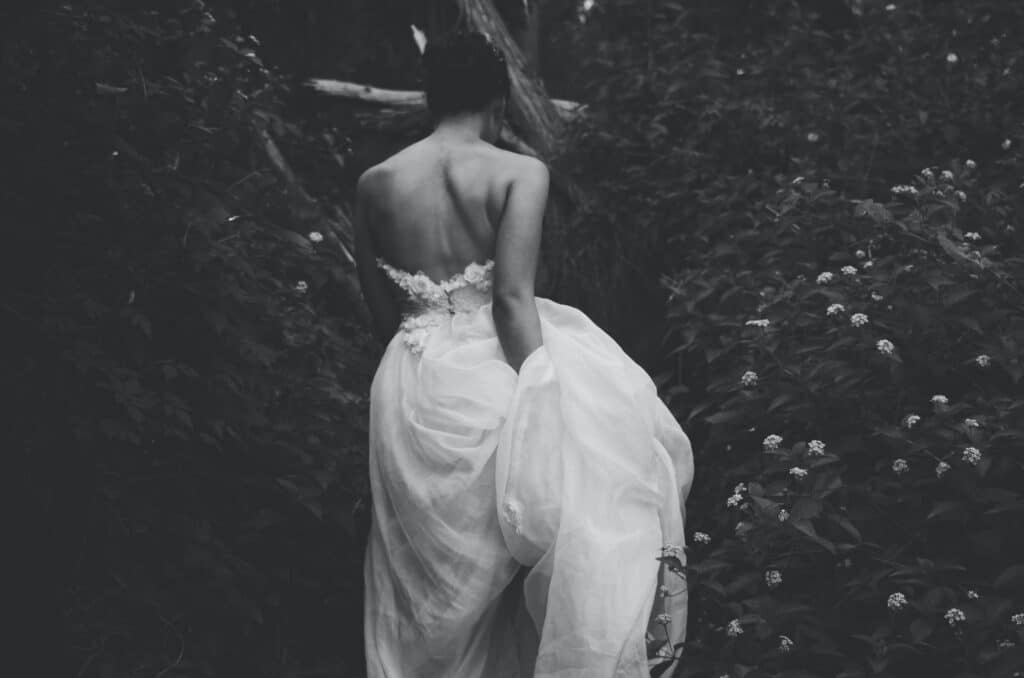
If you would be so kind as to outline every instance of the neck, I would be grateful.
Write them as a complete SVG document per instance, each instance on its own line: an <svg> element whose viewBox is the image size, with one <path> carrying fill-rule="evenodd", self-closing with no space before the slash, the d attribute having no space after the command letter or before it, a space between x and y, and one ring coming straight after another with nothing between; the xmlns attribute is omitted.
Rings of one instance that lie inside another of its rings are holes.
<svg viewBox="0 0 1024 678"><path fill-rule="evenodd" d="M434 135L442 139L469 142L481 140L484 136L487 126L486 114L479 112L465 112L447 116L440 121L435 128Z"/></svg>

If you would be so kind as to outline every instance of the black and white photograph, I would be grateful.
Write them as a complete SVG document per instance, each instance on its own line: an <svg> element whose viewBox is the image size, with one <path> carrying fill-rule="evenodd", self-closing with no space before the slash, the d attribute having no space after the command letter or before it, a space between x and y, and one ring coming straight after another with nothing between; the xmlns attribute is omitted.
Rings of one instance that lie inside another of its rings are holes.
<svg viewBox="0 0 1024 678"><path fill-rule="evenodd" d="M10 484L8 553L12 652L4 675L32 678L1024 678L1024 1L999 0L13 0L0 9L0 206L5 216L2 379Z"/></svg>

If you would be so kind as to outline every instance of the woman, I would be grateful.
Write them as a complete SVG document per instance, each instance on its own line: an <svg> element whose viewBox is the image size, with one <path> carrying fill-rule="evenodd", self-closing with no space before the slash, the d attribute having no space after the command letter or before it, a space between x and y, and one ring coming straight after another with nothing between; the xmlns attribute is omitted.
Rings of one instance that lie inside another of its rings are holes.
<svg viewBox="0 0 1024 678"><path fill-rule="evenodd" d="M437 122L434 133L367 171L358 182L356 249L361 283L378 334L388 344L371 387L370 464L373 516L365 564L367 674L372 678L587 678L648 676L648 655L669 654L685 636L686 583L681 574L684 509L693 471L689 441L658 396L651 380L613 340L576 309L534 296L534 279L549 179L546 167L538 160L495 148L509 92L508 70L499 52L481 34L459 34L425 52L427 102Z"/></svg>

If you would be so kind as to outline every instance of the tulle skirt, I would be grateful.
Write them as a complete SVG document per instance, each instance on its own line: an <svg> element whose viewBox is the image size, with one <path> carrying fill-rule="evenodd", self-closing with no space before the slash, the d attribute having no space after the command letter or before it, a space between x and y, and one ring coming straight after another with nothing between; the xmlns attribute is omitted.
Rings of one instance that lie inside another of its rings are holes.
<svg viewBox="0 0 1024 678"><path fill-rule="evenodd" d="M686 579L676 565L684 565L684 505L694 473L690 441L657 394L652 380L614 341L579 310L538 297L544 345L527 357L518 374L506 363L494 327L490 304L448 317L433 328L417 353L397 334L384 354L371 388L370 465L373 514L364 572L366 590L365 627L369 678L634 678L648 676L648 647L670 653L685 638L687 603Z"/></svg>

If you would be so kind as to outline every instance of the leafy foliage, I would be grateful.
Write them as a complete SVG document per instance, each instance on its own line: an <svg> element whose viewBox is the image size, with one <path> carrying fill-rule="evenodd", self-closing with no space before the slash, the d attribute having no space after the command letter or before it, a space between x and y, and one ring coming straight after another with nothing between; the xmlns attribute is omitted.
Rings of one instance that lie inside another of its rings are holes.
<svg viewBox="0 0 1024 678"><path fill-rule="evenodd" d="M1005 29L1024 18L1014 4L981 1L965 3L720 2L599 4L576 39L587 47L589 121L581 126L573 157L582 182L600 187L577 225L581 247L570 251L577 269L663 271L668 311L663 334L652 321L643 330L669 339L662 384L699 452L690 507L691 634L680 676L1009 676L1022 668L1021 629L1013 616L1024 608L1018 580L1021 554L1012 525L1021 507L1021 340L1022 334L1021 165L1021 51Z"/></svg>
<svg viewBox="0 0 1024 678"><path fill-rule="evenodd" d="M69 581L63 613L69 624L70 668L82 675L278 675L302 662L361 672L361 569L365 495L366 400L374 358L342 245L347 217L324 200L312 197L286 157L302 158L302 170L319 175L321 197L344 199L326 180L345 176L343 139L314 120L301 127L285 119L288 86L259 60L257 41L222 23L200 3L182 3L160 11L63 8L23 15L9 33L7 149L19 171L2 187L9 221L10 281L4 292L19 359L7 367L25 387L9 416L31 459L31 485L54 488L55 501L37 506L57 538L45 557L55 582Z"/></svg>
<svg viewBox="0 0 1024 678"><path fill-rule="evenodd" d="M899 186L891 202L848 201L816 182L804 179L779 193L774 217L738 232L715 248L711 262L673 281L673 321L678 352L704 361L710 379L702 401L687 418L712 424L703 452L705 465L694 529L710 534L710 546L697 546L690 573L695 619L688 675L826 675L1007 675L1024 666L1024 655L1001 645L1024 638L1024 629L1010 618L1024 606L1017 580L1021 553L1011 517L1024 508L1023 469L1018 453L1024 440L1024 404L1018 398L1023 377L1019 343L1024 333L1021 238L1010 223L1021 202L979 187L972 171L957 162L946 179L937 171L916 178L915 194ZM794 642L789 651L779 650L780 635ZM743 633L727 631L733 618Z"/></svg>

